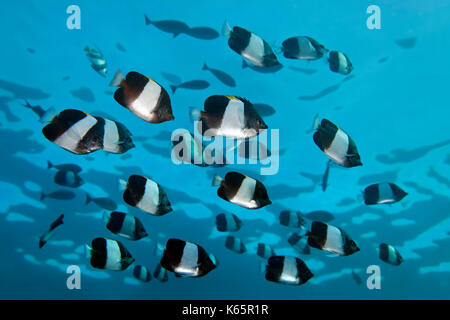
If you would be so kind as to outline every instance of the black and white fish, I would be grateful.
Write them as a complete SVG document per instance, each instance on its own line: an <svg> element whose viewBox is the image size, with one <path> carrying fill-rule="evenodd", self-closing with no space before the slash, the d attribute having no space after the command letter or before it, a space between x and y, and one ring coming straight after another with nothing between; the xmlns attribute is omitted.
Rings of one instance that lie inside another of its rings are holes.
<svg viewBox="0 0 450 320"><path fill-rule="evenodd" d="M140 118L150 123L159 123L167 121L174 120L172 112L170 97L165 89L155 81L137 72L133 71L129 72L124 79L124 77L120 70L117 70L109 86L119 87L114 94L114 98L119 104L128 109Z"/></svg>
<svg viewBox="0 0 450 320"><path fill-rule="evenodd" d="M51 162L48 159L47 162L47 168L49 169L54 168L58 170L65 171L71 171L75 173L80 173L82 170L83 169L79 166L75 164L65 164L55 165Z"/></svg>
<svg viewBox="0 0 450 320"><path fill-rule="evenodd" d="M367 187L365 189L363 192L364 201L366 205L385 204L392 204L398 202L409 194L393 183L377 183L379 184L374 184Z"/></svg>
<svg viewBox="0 0 450 320"><path fill-rule="evenodd" d="M328 51L324 46L314 39L310 37L306 36L299 36L286 39L282 44L282 49L283 55L287 58L293 59L308 60L314 60L322 58Z"/></svg>
<svg viewBox="0 0 450 320"><path fill-rule="evenodd" d="M54 232L55 228L56 228L64 223L63 222L64 214L61 214L50 226L48 230L40 237L39 242L39 248L42 248L49 240L52 236Z"/></svg>
<svg viewBox="0 0 450 320"><path fill-rule="evenodd" d="M32 106L26 99L25 102L24 106L32 110L39 117L39 121L42 123L46 123L51 122L56 115L56 111L54 107L51 107L46 110L39 106Z"/></svg>
<svg viewBox="0 0 450 320"><path fill-rule="evenodd" d="M84 49L85 53L91 64L91 67L99 74L104 77L106 77L107 73L107 64L106 60L104 56L98 49L90 48L87 45Z"/></svg>
<svg viewBox="0 0 450 320"><path fill-rule="evenodd" d="M264 259L268 259L270 257L275 255L275 252L273 248L269 245L261 243L258 243L257 248L257 255L262 258Z"/></svg>
<svg viewBox="0 0 450 320"><path fill-rule="evenodd" d="M148 282L152 280L151 274L148 269L147 267L140 265L136 265L133 270L133 277L143 282Z"/></svg>
<svg viewBox="0 0 450 320"><path fill-rule="evenodd" d="M168 273L166 269L165 269L158 263L155 268L153 275L154 278L161 282L167 282L168 280Z"/></svg>
<svg viewBox="0 0 450 320"><path fill-rule="evenodd" d="M300 285L305 283L314 276L313 274L302 260L298 258L290 256L273 256L268 259L267 264L265 268L265 276L266 280L282 284L295 285Z"/></svg>
<svg viewBox="0 0 450 320"><path fill-rule="evenodd" d="M337 51L330 51L328 56L329 66L331 71L346 75L351 73L354 68L351 62L348 57L344 53Z"/></svg>
<svg viewBox="0 0 450 320"><path fill-rule="evenodd" d="M244 244L241 239L233 236L228 236L226 237L225 246L226 248L236 253L237 253L241 254L246 252L246 248Z"/></svg>
<svg viewBox="0 0 450 320"><path fill-rule="evenodd" d="M379 245L379 258L383 261L389 264L393 265L398 266L404 261L403 258L397 249L390 245L383 243Z"/></svg>
<svg viewBox="0 0 450 320"><path fill-rule="evenodd" d="M76 173L73 171L71 171L60 170L55 174L54 178L54 182L57 184L68 187L75 188L79 187L80 186L84 183L80 176Z"/></svg>
<svg viewBox="0 0 450 320"><path fill-rule="evenodd" d="M322 122L315 121L314 128L316 131L313 136L314 141L319 148L334 162L344 167L348 168L358 166L363 166L355 143L350 136L341 129L327 119L322 119Z"/></svg>
<svg viewBox="0 0 450 320"><path fill-rule="evenodd" d="M124 201L129 205L140 209L148 213L158 216L165 215L173 210L166 194L162 187L154 181L148 178L138 175L131 175L127 182L123 180L120 180L120 187L124 190L123 197Z"/></svg>
<svg viewBox="0 0 450 320"><path fill-rule="evenodd" d="M231 28L227 21L225 21L222 30L223 35L229 37L228 44L231 49L248 60L254 65L260 67L271 67L279 64L277 58L270 45L260 37L250 31L237 26Z"/></svg>
<svg viewBox="0 0 450 320"><path fill-rule="evenodd" d="M190 109L190 116L193 121L199 121L199 126L201 126L201 133L205 136L224 136L229 138L244 139L256 136L264 130L268 128L264 121L248 100L234 96L220 95L214 95L207 98L204 104L205 111L193 108Z"/></svg>
<svg viewBox="0 0 450 320"><path fill-rule="evenodd" d="M87 154L102 149L105 151L113 153L123 153L134 147L131 137L131 134L125 126L120 123L105 118L95 117L81 111L73 109L66 109L58 114L51 123L44 127L42 131L44 135L48 140L73 153L78 154Z"/></svg>
<svg viewBox="0 0 450 320"><path fill-rule="evenodd" d="M302 254L310 254L310 248L306 239L303 234L298 233L294 233L290 235L288 239L288 243L298 252Z"/></svg>
<svg viewBox="0 0 450 320"><path fill-rule="evenodd" d="M236 86L236 82L235 81L231 76L224 72L224 71L213 68L208 67L206 63L206 61L203 66L202 70L206 70L210 72L219 80L224 84L231 87L235 87Z"/></svg>
<svg viewBox="0 0 450 320"><path fill-rule="evenodd" d="M218 174L214 176L212 184L214 186L220 186L217 192L218 196L227 201L248 209L257 209L271 204L272 203L269 199L265 186L261 182L246 175L236 172L228 172L223 180Z"/></svg>
<svg viewBox="0 0 450 320"><path fill-rule="evenodd" d="M136 217L132 215L120 212L115 211L107 215L106 211L103 215L103 220L105 221L107 229L113 233L121 236L126 238L130 240L138 240L147 236L148 235L141 221Z"/></svg>
<svg viewBox="0 0 450 320"><path fill-rule="evenodd" d="M280 212L279 218L280 224L288 227L299 228L305 225L306 223L300 211L286 210L284 210Z"/></svg>
<svg viewBox="0 0 450 320"><path fill-rule="evenodd" d="M70 200L74 198L75 198L76 194L71 191L63 190L59 190L50 193L46 193L42 192L41 193L40 199L41 201L47 198L50 198L58 200Z"/></svg>
<svg viewBox="0 0 450 320"><path fill-rule="evenodd" d="M169 239L166 244L165 250L160 262L161 266L168 271L174 272L175 276L180 277L200 277L205 275L217 267L217 263L216 259L213 255L209 254L199 245L186 241L178 239Z"/></svg>
<svg viewBox="0 0 450 320"><path fill-rule="evenodd" d="M190 81L183 82L179 84L175 85L170 85L170 89L171 88L173 94L175 94L176 90L180 88L187 89L196 90L200 90L208 88L210 86L209 82L208 82L204 80L188 80Z"/></svg>
<svg viewBox="0 0 450 320"><path fill-rule="evenodd" d="M311 226L311 230L308 234L308 243L311 247L330 252L336 255L343 256L347 256L356 253L360 250L357 245L348 235L343 229L327 224L322 222L314 221Z"/></svg>
<svg viewBox="0 0 450 320"><path fill-rule="evenodd" d="M117 204L111 199L107 197L92 197L88 194L86 194L86 200L85 205L89 204L89 203L93 202L97 205L106 210L108 210L112 211L117 209Z"/></svg>
<svg viewBox="0 0 450 320"><path fill-rule="evenodd" d="M118 271L124 270L128 268L135 260L130 253L123 244L118 241L105 238L96 238L91 242L91 246L85 244L86 250L86 256L90 259L90 263L92 267L100 269L104 269Z"/></svg>
<svg viewBox="0 0 450 320"><path fill-rule="evenodd" d="M216 216L216 226L218 231L223 232L233 232L237 231L241 228L243 224L242 222L236 215L232 214L227 214L221 213Z"/></svg>

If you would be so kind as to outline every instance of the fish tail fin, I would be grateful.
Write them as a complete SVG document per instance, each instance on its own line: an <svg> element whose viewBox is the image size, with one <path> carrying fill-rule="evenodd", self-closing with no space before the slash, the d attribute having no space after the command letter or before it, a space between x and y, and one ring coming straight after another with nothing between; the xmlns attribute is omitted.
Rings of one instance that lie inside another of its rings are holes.
<svg viewBox="0 0 450 320"><path fill-rule="evenodd" d="M47 160L47 168L49 169L54 167L52 163L50 162L52 161Z"/></svg>
<svg viewBox="0 0 450 320"><path fill-rule="evenodd" d="M264 273L266 270L266 263L261 261L260 263L259 261L259 265L258 272L260 273Z"/></svg>
<svg viewBox="0 0 450 320"><path fill-rule="evenodd" d="M124 81L124 77L119 68L114 75L113 78L109 84L109 86L114 87L120 87L123 81Z"/></svg>
<svg viewBox="0 0 450 320"><path fill-rule="evenodd" d="M46 196L42 190L40 197L40 201L44 200Z"/></svg>
<svg viewBox="0 0 450 320"><path fill-rule="evenodd" d="M84 247L84 253L86 258L91 258L93 249L87 244L85 244Z"/></svg>
<svg viewBox="0 0 450 320"><path fill-rule="evenodd" d="M57 115L56 111L54 107L49 107L51 108L47 109L41 117L40 120L41 123L49 123L53 121Z"/></svg>
<svg viewBox="0 0 450 320"><path fill-rule="evenodd" d="M89 204L92 200L91 196L88 194L86 194L86 200L85 205Z"/></svg>
<svg viewBox="0 0 450 320"><path fill-rule="evenodd" d="M212 186L220 186L223 180L224 179L217 174L215 174L212 181Z"/></svg>
<svg viewBox="0 0 450 320"><path fill-rule="evenodd" d="M208 70L208 67L205 61L202 68L202 70Z"/></svg>
<svg viewBox="0 0 450 320"><path fill-rule="evenodd" d="M176 91L178 87L175 85L170 85L171 91L172 89L172 94L175 94L175 90Z"/></svg>
<svg viewBox="0 0 450 320"><path fill-rule="evenodd" d="M147 15L144 14L145 21L145 25L150 25L152 23L150 19L149 19Z"/></svg>
<svg viewBox="0 0 450 320"><path fill-rule="evenodd" d="M32 108L31 104L27 101L29 100L24 100L25 102L24 106L28 108Z"/></svg>
<svg viewBox="0 0 450 320"><path fill-rule="evenodd" d="M319 114L316 114L314 118L314 119L313 123L312 128L305 131L305 134L308 134L316 130L318 130L318 129L320 125L320 123Z"/></svg>
<svg viewBox="0 0 450 320"><path fill-rule="evenodd" d="M124 179L119 179L119 188L121 191L125 191L127 189L127 185L128 185L127 181L123 180Z"/></svg>
<svg viewBox="0 0 450 320"><path fill-rule="evenodd" d="M242 60L242 69L244 69L248 67L248 65L246 61L244 60Z"/></svg>
<svg viewBox="0 0 450 320"><path fill-rule="evenodd" d="M225 36L229 37L231 35L232 29L229 24L227 20L225 20L223 25L222 28L222 34Z"/></svg>
<svg viewBox="0 0 450 320"><path fill-rule="evenodd" d="M190 107L189 110L189 115L192 122L197 121L199 121L201 118L201 110L193 107Z"/></svg>

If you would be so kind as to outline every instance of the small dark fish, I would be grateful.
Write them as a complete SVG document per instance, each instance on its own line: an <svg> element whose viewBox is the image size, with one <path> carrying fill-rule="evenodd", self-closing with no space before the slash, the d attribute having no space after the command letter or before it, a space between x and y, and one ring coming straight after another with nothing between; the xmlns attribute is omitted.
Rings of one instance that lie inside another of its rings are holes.
<svg viewBox="0 0 450 320"><path fill-rule="evenodd" d="M313 74L317 72L317 70L315 69L310 69L297 67L293 66L289 66L288 68L294 71L295 71L307 74Z"/></svg>
<svg viewBox="0 0 450 320"><path fill-rule="evenodd" d="M156 267L155 268L153 275L154 278L161 282L167 282L168 280L168 273L166 269L165 269L158 263Z"/></svg>
<svg viewBox="0 0 450 320"><path fill-rule="evenodd" d="M126 160L131 158L133 156L130 154L125 154L120 157L122 160Z"/></svg>
<svg viewBox="0 0 450 320"><path fill-rule="evenodd" d="M106 210L113 211L117 209L117 207L116 203L109 198L105 197L92 198L89 194L86 194L86 201L85 203L86 205L92 202Z"/></svg>
<svg viewBox="0 0 450 320"><path fill-rule="evenodd" d="M55 168L58 170L65 171L71 171L75 173L80 173L82 170L83 169L79 166L75 164L65 164L55 165L48 160L47 162L48 166L48 169Z"/></svg>
<svg viewBox="0 0 450 320"><path fill-rule="evenodd" d="M312 247L320 250L324 250L340 256L348 256L360 251L357 245L343 229L318 221L314 221L311 226L311 230L308 234L308 244Z"/></svg>
<svg viewBox="0 0 450 320"><path fill-rule="evenodd" d="M107 73L107 63L105 58L101 52L97 49L86 46L84 50L88 59L89 60L91 64L91 68L97 72L99 74L104 77L106 77Z"/></svg>
<svg viewBox="0 0 450 320"><path fill-rule="evenodd" d="M233 236L227 236L225 243L225 247L233 252L241 254L246 252L246 248L244 244L241 239Z"/></svg>
<svg viewBox="0 0 450 320"><path fill-rule="evenodd" d="M242 65L242 69L249 68L252 70L262 73L274 73L282 69L283 67L283 65L279 63L276 65L268 67L262 67L254 66L248 63L244 60L243 59Z"/></svg>
<svg viewBox="0 0 450 320"><path fill-rule="evenodd" d="M70 191L62 190L58 191L46 194L43 192L42 191L40 199L41 201L44 200L46 198L50 198L58 200L70 200L74 198L75 198L76 194Z"/></svg>
<svg viewBox="0 0 450 320"><path fill-rule="evenodd" d="M152 25L156 27L158 29L165 32L173 34L174 38L178 36L179 34L184 33L189 30L189 29L188 25L180 21L175 20L171 20L151 21L146 14L145 16L144 14L145 20L145 25Z"/></svg>
<svg viewBox="0 0 450 320"><path fill-rule="evenodd" d="M187 29L189 30L184 31L184 33L192 37L199 39L207 40L211 40L219 37L219 33L215 30L211 28L207 27L196 27L192 28Z"/></svg>
<svg viewBox="0 0 450 320"><path fill-rule="evenodd" d="M306 36L298 36L286 39L282 44L282 51L285 57L290 59L309 60L314 60L322 58L328 51L324 46L314 39L310 37Z"/></svg>
<svg viewBox="0 0 450 320"><path fill-rule="evenodd" d="M383 243L379 245L379 258L383 261L387 263L392 265L399 266L404 260L400 253L397 249L390 245Z"/></svg>
<svg viewBox="0 0 450 320"><path fill-rule="evenodd" d="M56 111L53 106L46 110L39 106L32 106L26 99L25 102L24 106L32 110L38 116L41 123L45 123L50 122L55 118L56 114Z"/></svg>
<svg viewBox="0 0 450 320"><path fill-rule="evenodd" d="M121 212L114 211L108 214L104 211L103 219L106 224L107 229L113 233L126 238L130 240L140 240L148 235L141 221L137 217Z"/></svg>
<svg viewBox="0 0 450 320"><path fill-rule="evenodd" d="M216 216L216 226L218 231L223 232L233 232L237 231L241 228L243 224L242 222L236 215L232 214L226 214L222 213Z"/></svg>
<svg viewBox="0 0 450 320"><path fill-rule="evenodd" d="M347 55L341 52L337 51L331 51L330 50L328 59L329 63L329 66L331 71L346 75L351 73L354 68L352 64Z"/></svg>
<svg viewBox="0 0 450 320"><path fill-rule="evenodd" d="M200 90L208 88L210 86L209 82L202 80L193 80L185 82L177 85L170 85L173 95L177 89L180 88L196 90Z"/></svg>
<svg viewBox="0 0 450 320"><path fill-rule="evenodd" d="M282 210L280 213L279 217L279 221L281 225L294 228L300 228L306 224L305 220L304 220L301 212L300 211L288 210Z"/></svg>
<svg viewBox="0 0 450 320"><path fill-rule="evenodd" d="M320 210L316 211L313 211L306 214L304 214L302 215L310 220L312 220L324 222L328 222L334 219L334 216L330 213L326 211Z"/></svg>
<svg viewBox="0 0 450 320"><path fill-rule="evenodd" d="M352 277L354 281L355 281L357 285L361 286L363 283L363 281L361 277L353 270L352 271Z"/></svg>
<svg viewBox="0 0 450 320"><path fill-rule="evenodd" d="M378 61L379 64L380 62L380 64L385 62L390 58L388 57L382 57L384 58L380 58Z"/></svg>
<svg viewBox="0 0 450 320"><path fill-rule="evenodd" d="M322 191L325 192L328 186L328 181L329 175L331 164L332 163L330 159L329 161L328 159L326 169L324 173L321 186L322 186Z"/></svg>
<svg viewBox="0 0 450 320"><path fill-rule="evenodd" d="M81 186L84 182L78 174L72 171L68 171L60 170L55 174L54 181L57 184L68 187L75 188Z"/></svg>
<svg viewBox="0 0 450 320"><path fill-rule="evenodd" d="M140 265L136 265L133 270L133 274L134 278L138 279L138 280L143 282L147 282L151 281L151 274L148 269L147 267Z"/></svg>
<svg viewBox="0 0 450 320"><path fill-rule="evenodd" d="M395 43L399 46L405 49L410 49L415 47L417 38L415 37L411 37L407 38L395 40Z"/></svg>
<svg viewBox="0 0 450 320"><path fill-rule="evenodd" d="M252 105L258 113L262 116L264 117L273 115L276 112L274 108L269 105L261 103L256 103Z"/></svg>
<svg viewBox="0 0 450 320"><path fill-rule="evenodd" d="M90 263L92 267L100 269L112 270L117 271L121 271L127 269L135 260L130 253L122 243L118 241L104 238L97 238L92 241L91 246L86 245L86 250L87 254L90 258Z"/></svg>
<svg viewBox="0 0 450 320"><path fill-rule="evenodd" d="M206 70L211 72L216 78L226 85L231 87L235 87L236 85L236 83L234 79L229 75L223 71L217 69L211 68L207 66L206 61L203 66L202 70Z"/></svg>
<svg viewBox="0 0 450 320"><path fill-rule="evenodd" d="M121 51L124 52L126 52L126 49L125 48L121 43L117 42L116 44L116 48Z"/></svg>
<svg viewBox="0 0 450 320"><path fill-rule="evenodd" d="M27 48L27 51L30 53L34 54L35 52L36 51L32 48Z"/></svg>
<svg viewBox="0 0 450 320"><path fill-rule="evenodd" d="M260 243L258 243L257 250L257 255L262 258L265 259L267 259L275 255L275 252L271 246L266 244Z"/></svg>
<svg viewBox="0 0 450 320"><path fill-rule="evenodd" d="M64 214L62 214L53 222L48 230L40 237L39 244L39 248L41 248L46 244L53 234L54 230L54 229L63 224L63 222Z"/></svg>
<svg viewBox="0 0 450 320"><path fill-rule="evenodd" d="M331 93L336 91L340 88L341 84L336 84L322 90L316 94L311 96L299 96L298 98L299 100L310 101L319 99Z"/></svg>
<svg viewBox="0 0 450 320"><path fill-rule="evenodd" d="M181 83L182 81L181 77L180 77L177 75L171 73L165 72L161 72L161 74L164 78L170 82L171 82L177 85Z"/></svg>
<svg viewBox="0 0 450 320"><path fill-rule="evenodd" d="M268 259L267 264L265 270L265 276L266 280L283 284L294 285L301 285L307 282L311 278L313 277L313 274L302 260L298 258L289 256L273 256Z"/></svg>
<svg viewBox="0 0 450 320"><path fill-rule="evenodd" d="M367 187L365 189L363 192L364 201L366 205L385 204L392 204L398 202L409 194L403 190L399 187L393 183L380 183L378 184L374 184Z"/></svg>
<svg viewBox="0 0 450 320"><path fill-rule="evenodd" d="M86 87L80 87L80 88L75 90L71 90L70 93L75 97L83 101L88 102L95 102L95 97L93 91Z"/></svg>
<svg viewBox="0 0 450 320"><path fill-rule="evenodd" d="M70 79L70 76L65 76L61 79L64 81L66 81Z"/></svg>

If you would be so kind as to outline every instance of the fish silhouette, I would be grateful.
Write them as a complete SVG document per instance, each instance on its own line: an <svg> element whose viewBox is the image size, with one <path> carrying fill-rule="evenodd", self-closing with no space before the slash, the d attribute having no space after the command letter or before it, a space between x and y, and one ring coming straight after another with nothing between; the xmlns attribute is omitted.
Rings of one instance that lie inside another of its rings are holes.
<svg viewBox="0 0 450 320"><path fill-rule="evenodd" d="M73 192L64 190L61 190L46 194L43 192L42 191L40 199L41 201L44 200L46 198L50 198L60 200L70 200L74 198L75 198L76 195Z"/></svg>
<svg viewBox="0 0 450 320"><path fill-rule="evenodd" d="M282 69L283 67L283 65L282 64L278 64L270 67L260 67L254 66L248 63L244 60L243 59L242 65L242 69L249 68L255 71L262 73L274 73Z"/></svg>
<svg viewBox="0 0 450 320"><path fill-rule="evenodd" d="M254 106L254 107L261 116L269 116L275 114L275 109L269 105L261 103L256 103L252 105Z"/></svg>
<svg viewBox="0 0 450 320"><path fill-rule="evenodd" d="M73 96L83 101L88 102L95 102L95 97L93 93L89 88L85 87L80 87L80 88L75 90L71 90L70 92L72 95Z"/></svg>
<svg viewBox="0 0 450 320"><path fill-rule="evenodd" d="M399 46L405 49L410 49L415 47L416 41L416 37L409 37L411 38L407 38L395 40L395 43Z"/></svg>
<svg viewBox="0 0 450 320"><path fill-rule="evenodd" d="M176 85L180 84L182 81L181 77L180 77L177 75L171 73L165 72L161 72L161 74L164 78L170 82L174 83Z"/></svg>
<svg viewBox="0 0 450 320"><path fill-rule="evenodd" d="M211 28L207 27L195 27L193 28L189 28L188 30L184 31L184 33L190 36L198 39L211 40L219 37L219 33L215 30Z"/></svg>
<svg viewBox="0 0 450 320"><path fill-rule="evenodd" d="M0 79L0 89L9 92L13 94L14 98L26 100L26 99L33 100L40 100L49 98L51 95L44 92L39 89L27 87L16 83L5 80Z"/></svg>
<svg viewBox="0 0 450 320"><path fill-rule="evenodd" d="M188 25L180 21L176 20L169 20L151 21L146 14L145 16L144 14L145 20L145 25L152 25L156 27L158 29L165 32L173 34L174 38L178 36L180 34L185 32L189 29Z"/></svg>
<svg viewBox="0 0 450 320"><path fill-rule="evenodd" d="M178 85L170 85L173 95L177 89L180 88L190 89L195 90L199 90L207 88L210 86L209 82L202 80L192 80L180 84Z"/></svg>
<svg viewBox="0 0 450 320"><path fill-rule="evenodd" d="M230 86L231 87L235 87L236 85L236 83L234 79L229 75L223 71L217 69L211 68L207 66L206 61L203 66L202 70L206 70L211 72L216 78L226 85Z"/></svg>

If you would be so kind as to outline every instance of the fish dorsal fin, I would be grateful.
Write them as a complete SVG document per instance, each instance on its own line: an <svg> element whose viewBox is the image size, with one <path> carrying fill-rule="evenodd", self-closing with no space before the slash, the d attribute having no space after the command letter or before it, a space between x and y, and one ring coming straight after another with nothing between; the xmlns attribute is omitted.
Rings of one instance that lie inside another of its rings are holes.
<svg viewBox="0 0 450 320"><path fill-rule="evenodd" d="M213 95L206 99L205 103L204 104L204 108L207 113L221 115L224 113L227 107L230 100L240 100L235 97L231 96L219 95Z"/></svg>

